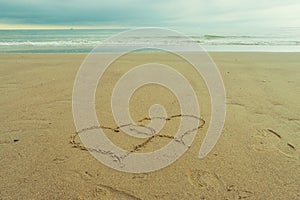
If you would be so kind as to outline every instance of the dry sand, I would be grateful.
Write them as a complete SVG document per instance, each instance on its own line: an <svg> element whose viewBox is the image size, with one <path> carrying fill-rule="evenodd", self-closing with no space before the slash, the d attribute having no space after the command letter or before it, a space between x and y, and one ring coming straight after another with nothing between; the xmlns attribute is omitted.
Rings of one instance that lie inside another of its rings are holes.
<svg viewBox="0 0 300 200"><path fill-rule="evenodd" d="M0 88L1 92L0 105L0 199L208 199L300 199L300 136L300 53L211 53L223 77L227 94L227 115L224 130L217 144L211 153L203 159L198 159L198 152L207 129L207 124L199 130L191 147L181 158L171 165L158 171L142 174L132 174L116 171L100 163L87 151L75 147L70 142L75 133L75 128L72 115L72 90L76 73L85 56L80 54L57 55L53 54L0 54ZM106 73L101 83L105 83L104 87L98 89L96 108L100 123L110 127L115 126L110 110L110 93L117 79L132 66L146 62L154 58L172 65L187 77L195 88L200 103L201 115L208 123L210 116L210 100L205 85L188 64L169 55L154 55L146 54L136 58L126 57L119 63L114 63ZM134 121L147 117L149 106L154 103L164 104L169 116L180 114L178 104L174 96L164 88L155 86L146 86L137 91L130 102L131 113ZM116 144L128 150L139 144L144 140L128 139L124 134L106 130L107 136ZM146 152L162 147L169 142L170 138L157 138L140 149ZM180 119L169 120L162 134L170 134L176 131ZM74 142L80 142L76 136Z"/></svg>

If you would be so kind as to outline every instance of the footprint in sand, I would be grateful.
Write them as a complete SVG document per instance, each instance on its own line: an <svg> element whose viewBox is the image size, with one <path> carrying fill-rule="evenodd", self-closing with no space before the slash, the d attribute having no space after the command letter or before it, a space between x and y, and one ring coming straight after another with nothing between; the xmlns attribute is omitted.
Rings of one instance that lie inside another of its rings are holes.
<svg viewBox="0 0 300 200"><path fill-rule="evenodd" d="M257 135L256 135L259 139L259 143L255 144L252 145L252 146L255 151L271 151L275 149L277 144L279 143L281 139L281 135L276 135L265 129L261 129L263 130L257 130Z"/></svg>
<svg viewBox="0 0 300 200"><path fill-rule="evenodd" d="M253 149L256 151L277 151L283 155L290 158L296 158L295 153L297 149L296 149L295 145L288 141L284 138L282 136L278 131L271 129L265 129L261 130L257 130L257 136L261 138L259 143L257 144L252 145Z"/></svg>
<svg viewBox="0 0 300 200"><path fill-rule="evenodd" d="M188 175L188 179L191 185L200 189L206 190L213 193L220 193L224 191L224 185L223 183L217 175L208 171L202 170L196 169L198 170L191 170Z"/></svg>
<svg viewBox="0 0 300 200"><path fill-rule="evenodd" d="M101 197L104 199L108 199L125 200L141 200L140 198L133 195L128 192L121 190L118 189L114 187L102 184L98 184L95 191L94 196Z"/></svg>

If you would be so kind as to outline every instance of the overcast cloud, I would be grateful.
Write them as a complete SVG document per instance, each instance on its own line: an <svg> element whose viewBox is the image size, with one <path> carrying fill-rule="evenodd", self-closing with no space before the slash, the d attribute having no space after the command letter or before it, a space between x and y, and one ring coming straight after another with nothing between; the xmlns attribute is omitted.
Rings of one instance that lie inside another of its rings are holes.
<svg viewBox="0 0 300 200"><path fill-rule="evenodd" d="M84 1L76 0L9 0L0 0L0 24L26 24L49 25L86 26L92 25L101 26L150 26L179 27L226 28L237 28L241 29L246 28L281 27L285 26L292 27L300 27L300 2L288 0L287 1L277 0L173 0L163 0L159 1L141 0L88 0Z"/></svg>

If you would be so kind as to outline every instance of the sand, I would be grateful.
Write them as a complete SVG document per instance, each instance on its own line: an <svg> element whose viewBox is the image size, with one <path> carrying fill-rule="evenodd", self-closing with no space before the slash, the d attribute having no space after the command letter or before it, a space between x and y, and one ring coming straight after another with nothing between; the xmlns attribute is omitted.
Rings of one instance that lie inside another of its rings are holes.
<svg viewBox="0 0 300 200"><path fill-rule="evenodd" d="M210 53L223 77L227 95L227 115L224 129L217 144L209 155L203 159L198 158L199 149L205 135L210 117L210 99L204 83L187 64L168 55L141 55L137 58L124 58L123 62L112 66L101 83L106 83L96 94L97 103L96 107L99 121L107 127L114 127L109 102L109 95L115 81L127 70L134 65L145 62L154 57L171 64L188 78L195 89L201 110L201 117L208 123L199 129L192 145L184 155L174 163L167 167L151 173L133 174L116 171L100 163L87 151L81 148L76 132L72 114L72 88L77 71L86 55L80 54L0 54L0 88L1 92L0 107L0 199L208 199L300 199L300 136L300 76L300 53ZM132 118L137 121L148 116L149 105L158 101L165 106L169 116L179 114L178 102L164 87L146 86L137 91L130 103ZM141 139L128 139L120 132L106 130L107 136L116 144L126 149L130 149L141 143ZM148 152L166 145L172 139L161 137L140 148L140 152ZM162 133L172 135L178 127L179 119L173 119L168 121Z"/></svg>

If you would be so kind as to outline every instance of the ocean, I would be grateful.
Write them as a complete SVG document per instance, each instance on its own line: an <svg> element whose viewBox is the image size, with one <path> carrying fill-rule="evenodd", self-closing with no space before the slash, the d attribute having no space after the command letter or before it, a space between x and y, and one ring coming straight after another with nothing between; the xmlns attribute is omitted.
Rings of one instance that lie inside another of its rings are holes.
<svg viewBox="0 0 300 200"><path fill-rule="evenodd" d="M87 53L97 46L102 44L107 39L115 35L128 30L126 29L68 29L64 30L0 30L0 53ZM206 33L192 33L194 34L183 33L208 51L252 51L275 52L300 52L300 28L285 28L262 34L224 34L220 33L216 34ZM115 42L115 45L122 45L142 40L151 42L153 38L149 34L149 38L134 36L126 38L126 41ZM154 40L156 42L168 43L174 41L180 46L190 41L180 40L174 40L174 36L170 35L168 36L163 36Z"/></svg>

